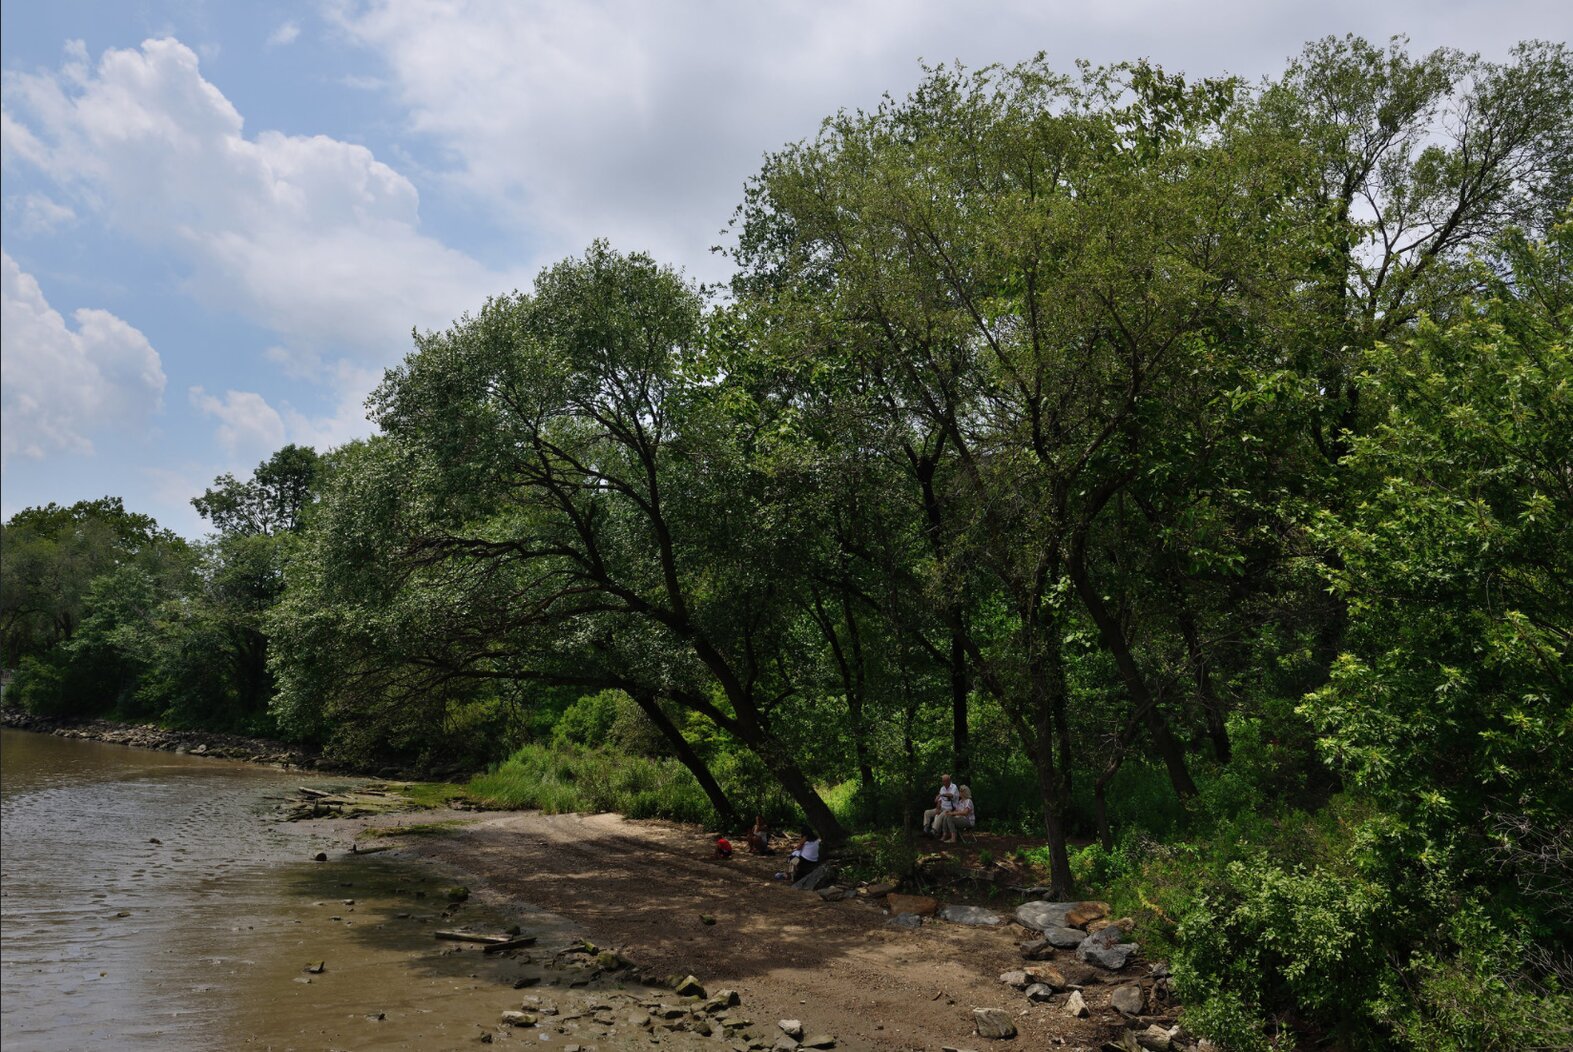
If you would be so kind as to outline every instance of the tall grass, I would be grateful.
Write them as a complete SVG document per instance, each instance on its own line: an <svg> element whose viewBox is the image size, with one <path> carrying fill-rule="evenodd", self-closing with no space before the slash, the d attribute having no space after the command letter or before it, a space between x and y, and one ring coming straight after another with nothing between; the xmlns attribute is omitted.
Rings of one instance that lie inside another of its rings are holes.
<svg viewBox="0 0 1573 1052"><path fill-rule="evenodd" d="M551 813L613 811L632 818L657 817L709 825L718 821L712 807L690 772L674 759L644 757L562 745L527 744L488 771L473 777L466 787L465 795L481 805L503 809L535 809Z"/></svg>

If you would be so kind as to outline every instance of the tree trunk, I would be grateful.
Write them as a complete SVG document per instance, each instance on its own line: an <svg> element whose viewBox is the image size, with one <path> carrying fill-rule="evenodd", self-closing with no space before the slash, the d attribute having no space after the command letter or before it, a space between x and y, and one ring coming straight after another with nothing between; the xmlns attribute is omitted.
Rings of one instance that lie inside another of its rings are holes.
<svg viewBox="0 0 1573 1052"><path fill-rule="evenodd" d="M970 689L965 644L960 626L961 612L953 607L950 637L950 664L949 675L952 705L953 756L952 767L958 784L970 784L972 779L972 760L969 733L969 697Z"/></svg>
<svg viewBox="0 0 1573 1052"><path fill-rule="evenodd" d="M1181 598L1178 617L1186 644L1189 658L1208 733L1217 760L1228 763L1232 752L1227 730L1223 702L1215 690L1210 673L1210 667L1200 642L1194 618Z"/></svg>
<svg viewBox="0 0 1573 1052"><path fill-rule="evenodd" d="M742 818L702 759L676 726L672 723L653 696L636 694L633 699L671 745L679 761L692 773L714 809L723 828L741 828Z"/></svg>
<svg viewBox="0 0 1573 1052"><path fill-rule="evenodd" d="M1198 791L1188 771L1183 754L1136 663L1123 631L1087 577L1084 565L1079 558L1070 560L1070 573L1073 584L1099 631L1100 638L1115 660L1117 668L1137 710L1144 713L1144 722L1154 746L1165 765L1175 792L1182 800L1195 796Z"/></svg>
<svg viewBox="0 0 1573 1052"><path fill-rule="evenodd" d="M1059 782L1048 741L1044 739L1042 746L1046 761L1035 764L1042 803L1046 838L1050 856L1050 884L1049 899L1066 900L1071 893L1073 882L1069 866L1064 817L1066 802L1059 790Z"/></svg>
<svg viewBox="0 0 1573 1052"><path fill-rule="evenodd" d="M821 798L795 763L781 755L778 744L772 741L755 750L787 793L802 810L809 825L820 837L827 847L834 847L846 841L848 833Z"/></svg>

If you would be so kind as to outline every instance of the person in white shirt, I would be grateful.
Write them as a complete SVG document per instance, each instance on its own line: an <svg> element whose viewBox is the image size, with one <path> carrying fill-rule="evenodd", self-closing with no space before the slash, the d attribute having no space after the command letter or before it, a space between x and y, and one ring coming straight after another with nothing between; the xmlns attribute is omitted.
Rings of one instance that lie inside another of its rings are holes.
<svg viewBox="0 0 1573 1052"><path fill-rule="evenodd" d="M818 834L809 828L803 838L791 853L789 880L795 882L815 870L820 863L821 845Z"/></svg>
<svg viewBox="0 0 1573 1052"><path fill-rule="evenodd" d="M943 841L949 843L958 843L960 831L975 826L976 816L975 807L970 787L961 785L955 807L949 812L941 816L938 821Z"/></svg>
<svg viewBox="0 0 1573 1052"><path fill-rule="evenodd" d="M954 809L958 796L958 788L954 785L950 774L944 772L941 776L940 789L936 795L933 808L925 811L923 821L923 832L936 836L941 833L938 819Z"/></svg>

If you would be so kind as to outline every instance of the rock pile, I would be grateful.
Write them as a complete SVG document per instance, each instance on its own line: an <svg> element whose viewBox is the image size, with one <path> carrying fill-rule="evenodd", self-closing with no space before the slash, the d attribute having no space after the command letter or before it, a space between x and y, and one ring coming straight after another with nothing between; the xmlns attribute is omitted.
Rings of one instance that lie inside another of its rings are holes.
<svg viewBox="0 0 1573 1052"><path fill-rule="evenodd" d="M800 1020L781 1020L773 1030L748 1018L742 1010L740 997L735 990L723 989L707 995L695 977L687 976L670 984L666 993L642 995L624 990L568 992L556 999L538 995L525 996L518 1006L501 1011L499 1021L503 1029L523 1029L554 1040L554 1046L566 1051L602 1042L630 1048L633 1041L660 1042L662 1048L728 1049L732 1052L792 1052L836 1049L837 1038L808 1030ZM492 1044L490 1030L480 1040Z"/></svg>

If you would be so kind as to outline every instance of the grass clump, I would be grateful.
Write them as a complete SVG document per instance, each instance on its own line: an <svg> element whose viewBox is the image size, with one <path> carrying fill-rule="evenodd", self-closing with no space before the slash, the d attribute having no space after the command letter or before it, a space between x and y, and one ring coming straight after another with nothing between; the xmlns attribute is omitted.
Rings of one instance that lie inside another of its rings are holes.
<svg viewBox="0 0 1573 1052"><path fill-rule="evenodd" d="M631 818L657 817L696 823L712 823L717 819L706 797L691 773L676 760L611 753L577 746L528 744L486 772L475 776L463 789L465 797L483 806L501 809L534 809L551 813L615 811Z"/></svg>

